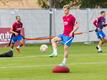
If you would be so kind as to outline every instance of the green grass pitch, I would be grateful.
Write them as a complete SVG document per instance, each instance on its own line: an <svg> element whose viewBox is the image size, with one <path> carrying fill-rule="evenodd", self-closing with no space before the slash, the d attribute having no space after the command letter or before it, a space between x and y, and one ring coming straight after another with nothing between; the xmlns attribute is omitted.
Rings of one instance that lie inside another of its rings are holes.
<svg viewBox="0 0 107 80"><path fill-rule="evenodd" d="M96 51L95 46L98 44L92 44L86 45L82 43L74 43L70 49L69 54L70 52L67 66L69 67L71 72L69 73L58 73L56 74L51 72L53 67L57 65L62 61L63 57L63 46L59 46L58 51L59 54L58 57L51 58L47 56L51 53L51 46L49 45L48 51L45 53L41 53L39 50L40 45L36 45L24 47L20 50L22 50L21 54L17 54L15 50L14 53L14 57L12 58L0 58L0 80L107 80L107 45L104 45L104 53L102 54L98 54ZM0 53L4 52L8 50L8 48L0 48Z"/></svg>

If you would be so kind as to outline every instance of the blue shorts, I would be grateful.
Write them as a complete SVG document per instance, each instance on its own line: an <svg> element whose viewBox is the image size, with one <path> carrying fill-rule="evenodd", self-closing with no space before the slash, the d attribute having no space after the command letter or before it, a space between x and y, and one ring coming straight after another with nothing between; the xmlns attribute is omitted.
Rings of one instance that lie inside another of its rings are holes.
<svg viewBox="0 0 107 80"><path fill-rule="evenodd" d="M61 38L61 44L69 46L71 45L74 38L75 37L70 37L63 35L65 34L61 34L57 37Z"/></svg>
<svg viewBox="0 0 107 80"><path fill-rule="evenodd" d="M96 33L96 34L98 38L98 39L102 39L106 37L105 33L103 31L99 31L97 32Z"/></svg>
<svg viewBox="0 0 107 80"><path fill-rule="evenodd" d="M23 39L22 35L17 35L19 36L12 36L12 38L11 42L14 43L18 41L24 40Z"/></svg>

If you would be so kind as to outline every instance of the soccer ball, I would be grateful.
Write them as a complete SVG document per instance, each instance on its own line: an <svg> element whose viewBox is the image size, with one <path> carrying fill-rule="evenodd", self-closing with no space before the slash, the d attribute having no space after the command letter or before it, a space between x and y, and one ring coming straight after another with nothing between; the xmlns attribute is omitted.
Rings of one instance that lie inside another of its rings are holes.
<svg viewBox="0 0 107 80"><path fill-rule="evenodd" d="M45 44L42 44L40 47L40 51L42 52L46 52L48 48L49 47Z"/></svg>

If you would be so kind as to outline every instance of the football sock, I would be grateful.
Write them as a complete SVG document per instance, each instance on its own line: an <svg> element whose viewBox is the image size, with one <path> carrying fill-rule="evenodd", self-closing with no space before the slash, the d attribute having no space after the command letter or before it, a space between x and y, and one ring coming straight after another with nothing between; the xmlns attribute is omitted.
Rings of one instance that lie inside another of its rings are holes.
<svg viewBox="0 0 107 80"><path fill-rule="evenodd" d="M64 58L62 62L64 64L68 63L67 62L67 58Z"/></svg>
<svg viewBox="0 0 107 80"><path fill-rule="evenodd" d="M102 51L101 45L100 47L98 44L98 51Z"/></svg>
<svg viewBox="0 0 107 80"><path fill-rule="evenodd" d="M57 48L53 48L53 54L57 54Z"/></svg>

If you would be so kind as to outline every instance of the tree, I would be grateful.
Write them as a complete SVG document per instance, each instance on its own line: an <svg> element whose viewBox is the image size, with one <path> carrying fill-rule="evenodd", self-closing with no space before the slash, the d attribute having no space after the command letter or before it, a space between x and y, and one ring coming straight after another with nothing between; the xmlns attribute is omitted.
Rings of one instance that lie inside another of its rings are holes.
<svg viewBox="0 0 107 80"><path fill-rule="evenodd" d="M95 8L96 6L107 7L107 0L79 0L81 5L81 8Z"/></svg>
<svg viewBox="0 0 107 80"><path fill-rule="evenodd" d="M66 4L67 4L71 1L73 0L38 0L39 5L43 8L48 8L49 6L53 8L61 8ZM48 3L49 1L49 5Z"/></svg>
<svg viewBox="0 0 107 80"><path fill-rule="evenodd" d="M100 7L101 6L103 8L107 7L107 0L38 0L39 5L43 8L47 8L51 7L54 8L61 8L66 4L70 4L71 6L72 7L76 7L74 6L78 7L79 6L81 8L91 8Z"/></svg>
<svg viewBox="0 0 107 80"><path fill-rule="evenodd" d="M48 2L48 0L38 0L38 4L43 8L48 8L49 7Z"/></svg>

